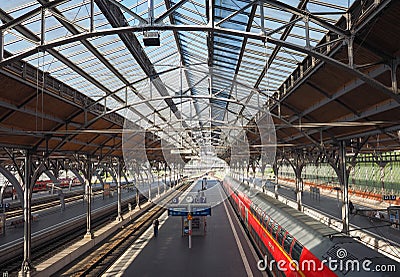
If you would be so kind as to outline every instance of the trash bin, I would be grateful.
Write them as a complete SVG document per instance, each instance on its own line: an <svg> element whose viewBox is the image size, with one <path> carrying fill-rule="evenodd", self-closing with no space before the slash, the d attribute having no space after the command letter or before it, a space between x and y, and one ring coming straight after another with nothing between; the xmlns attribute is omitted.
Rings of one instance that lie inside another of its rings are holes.
<svg viewBox="0 0 400 277"><path fill-rule="evenodd" d="M399 218L400 212L400 206L391 206L387 208L388 212L388 217L390 222L393 223L391 226L393 228L400 230L399 222L400 222Z"/></svg>

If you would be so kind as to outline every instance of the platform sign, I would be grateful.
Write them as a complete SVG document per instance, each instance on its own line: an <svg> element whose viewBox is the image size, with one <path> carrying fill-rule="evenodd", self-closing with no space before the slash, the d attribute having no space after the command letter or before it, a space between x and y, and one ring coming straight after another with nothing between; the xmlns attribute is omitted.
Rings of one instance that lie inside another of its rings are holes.
<svg viewBox="0 0 400 277"><path fill-rule="evenodd" d="M189 212L188 211L186 208L182 207L183 208L169 208L168 211L168 216L187 216Z"/></svg>
<svg viewBox="0 0 400 277"><path fill-rule="evenodd" d="M211 216L211 209L210 207L206 208L202 207L196 208L198 207L193 207L192 214L194 216L209 216L207 215Z"/></svg>
<svg viewBox="0 0 400 277"><path fill-rule="evenodd" d="M6 209L10 208L10 203L3 203L5 204L1 203L0 204L0 209L5 208Z"/></svg>
<svg viewBox="0 0 400 277"><path fill-rule="evenodd" d="M177 197L173 198L171 202L174 204L178 204L179 203L179 199L180 198Z"/></svg>
<svg viewBox="0 0 400 277"><path fill-rule="evenodd" d="M191 195L190 195L186 197L186 202L189 203L193 203L194 199Z"/></svg>
<svg viewBox="0 0 400 277"><path fill-rule="evenodd" d="M383 200L388 200L395 201L397 197L395 196L397 195L383 195Z"/></svg>
<svg viewBox="0 0 400 277"><path fill-rule="evenodd" d="M171 205L168 209L168 216L182 216L187 217L189 213L189 209L188 205ZM210 206L200 205L191 205L190 210L191 210L190 214L194 217L195 216L206 216L210 215L211 217L211 208Z"/></svg>

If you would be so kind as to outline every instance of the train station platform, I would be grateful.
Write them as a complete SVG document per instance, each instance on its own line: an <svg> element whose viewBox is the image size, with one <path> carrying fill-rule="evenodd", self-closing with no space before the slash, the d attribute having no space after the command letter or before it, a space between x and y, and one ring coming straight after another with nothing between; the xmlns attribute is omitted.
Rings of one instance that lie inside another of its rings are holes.
<svg viewBox="0 0 400 277"><path fill-rule="evenodd" d="M349 220L350 223L358 227L369 231L379 237L385 238L389 242L391 241L400 244L400 231L389 226L387 222L382 221L373 217L364 216L359 214L351 214ZM317 197L305 189L302 195L302 204L311 207L332 217L341 218L341 196L338 198L336 190L330 193L322 194ZM284 182L280 181L280 186L278 189L278 194L295 202L296 197L294 191L294 185L289 182ZM371 206L361 204L362 202L356 200L350 196L350 200L352 200L355 206L355 209L364 209L366 210L371 209ZM273 182L271 186L267 186L267 189L272 192L274 191Z"/></svg>
<svg viewBox="0 0 400 277"><path fill-rule="evenodd" d="M31 213L33 217L32 226L32 236L34 236L40 232L49 229L78 217L86 217L86 201L83 201L83 195L81 199L65 204L65 209L62 209L60 205L55 206ZM19 216L17 219L13 218L7 219L5 232L4 236L0 236L0 250L8 245L20 240L23 240L24 227L23 216ZM117 196L116 192L113 196L103 196L103 193L98 193L93 195L92 200L92 213L99 209L103 209L108 206L116 205L117 201ZM134 199L136 192L130 192L122 189L122 203L129 199ZM15 220L19 220L19 224L12 224ZM110 221L116 219L110 217Z"/></svg>
<svg viewBox="0 0 400 277"><path fill-rule="evenodd" d="M211 209L211 216L207 216L207 228L205 236L192 236L192 246L189 250L188 236L182 236L181 216L168 216L166 211L159 219L160 223L159 234L157 238L153 237L153 231L150 227L135 244L131 246L103 276L220 276L268 276L256 268L259 259L254 250L229 202L225 201ZM218 185L219 189L223 193L222 187ZM196 190L197 186L191 189Z"/></svg>

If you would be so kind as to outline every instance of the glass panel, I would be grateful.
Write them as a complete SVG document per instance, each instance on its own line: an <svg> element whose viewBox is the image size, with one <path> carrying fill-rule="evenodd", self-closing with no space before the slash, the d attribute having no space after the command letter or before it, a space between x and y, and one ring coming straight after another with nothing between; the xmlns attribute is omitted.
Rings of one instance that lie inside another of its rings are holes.
<svg viewBox="0 0 400 277"><path fill-rule="evenodd" d="M286 232L286 230L285 229L281 227L278 234L277 240L280 245L284 244L283 243L283 240L285 236Z"/></svg>
<svg viewBox="0 0 400 277"><path fill-rule="evenodd" d="M291 254L291 256L294 260L299 261L300 259L301 254L303 249L303 246L297 241L295 241L295 242L292 249Z"/></svg>
<svg viewBox="0 0 400 277"><path fill-rule="evenodd" d="M293 241L293 237L289 234L287 234L284 241L284 250L288 253L290 253L290 248Z"/></svg>
<svg viewBox="0 0 400 277"><path fill-rule="evenodd" d="M274 223L272 230L272 235L274 239L276 239L276 235L278 231L279 226L278 223Z"/></svg>

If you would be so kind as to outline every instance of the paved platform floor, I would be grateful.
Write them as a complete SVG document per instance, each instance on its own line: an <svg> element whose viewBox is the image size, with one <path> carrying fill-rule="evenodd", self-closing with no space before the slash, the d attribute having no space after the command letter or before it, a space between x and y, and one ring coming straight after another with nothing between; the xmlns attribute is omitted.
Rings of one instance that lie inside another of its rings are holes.
<svg viewBox="0 0 400 277"><path fill-rule="evenodd" d="M158 237L154 239L152 228L148 229L142 236L109 270L104 276L161 276L165 277L190 276L267 276L264 272L258 271L257 266L258 258L253 249L229 203L226 201L212 208L212 216L207 216L207 232L205 236L192 236L192 249L188 248L188 237L181 237L181 217L168 217L166 211L160 219L160 228Z"/></svg>

